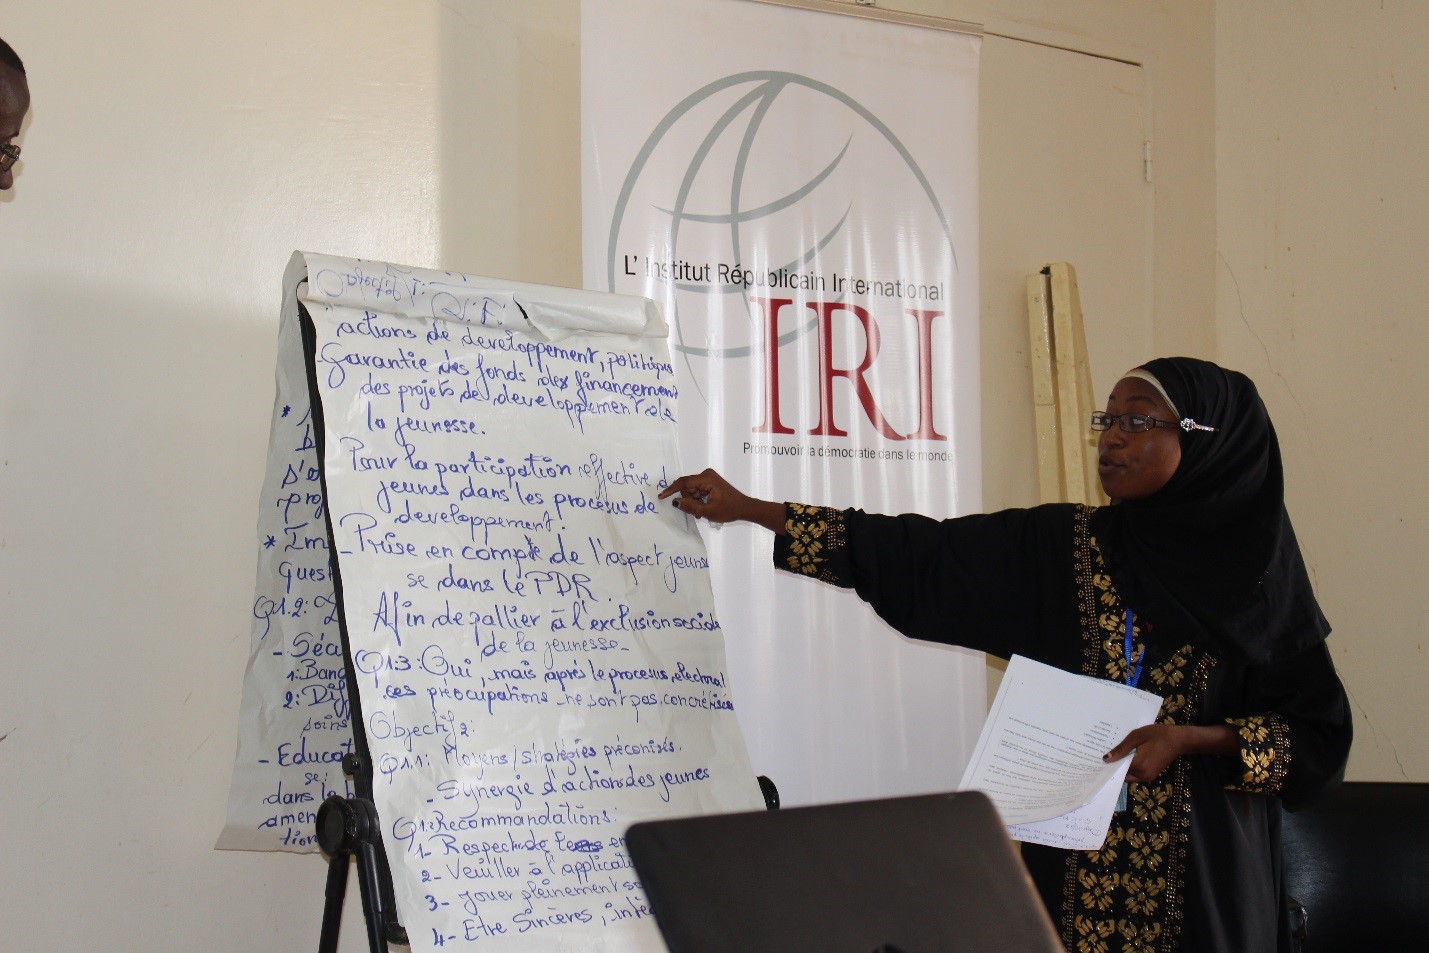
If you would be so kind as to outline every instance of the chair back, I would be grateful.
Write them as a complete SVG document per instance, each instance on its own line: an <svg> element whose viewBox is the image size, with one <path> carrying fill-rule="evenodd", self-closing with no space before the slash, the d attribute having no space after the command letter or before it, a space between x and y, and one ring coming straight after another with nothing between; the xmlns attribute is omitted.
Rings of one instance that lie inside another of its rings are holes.
<svg viewBox="0 0 1429 953"><path fill-rule="evenodd" d="M1382 782L1345 782L1301 810L1283 813L1283 844L1287 894L1304 906L1307 918L1305 953L1335 953L1370 950L1429 949L1423 926L1429 915L1429 784Z"/></svg>

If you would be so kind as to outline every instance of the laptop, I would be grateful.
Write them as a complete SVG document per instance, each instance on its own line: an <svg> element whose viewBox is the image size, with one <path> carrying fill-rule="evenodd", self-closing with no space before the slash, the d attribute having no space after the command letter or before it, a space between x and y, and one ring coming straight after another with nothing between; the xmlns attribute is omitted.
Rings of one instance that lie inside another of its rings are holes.
<svg viewBox="0 0 1429 953"><path fill-rule="evenodd" d="M627 847L670 953L911 953L1064 953L1051 922L991 802L979 792L961 792L768 811L642 822L627 831Z"/></svg>

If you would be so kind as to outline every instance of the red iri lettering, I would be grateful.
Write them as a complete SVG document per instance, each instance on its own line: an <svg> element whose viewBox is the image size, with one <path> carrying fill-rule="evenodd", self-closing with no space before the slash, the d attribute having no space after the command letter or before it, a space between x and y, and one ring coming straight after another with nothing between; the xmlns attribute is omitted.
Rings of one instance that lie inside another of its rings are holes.
<svg viewBox="0 0 1429 953"><path fill-rule="evenodd" d="M779 415L780 393L780 376L778 318L780 312L784 307L793 303L791 299L771 299L751 298L750 303L760 308L766 322L765 373L765 389L766 411L764 422L753 429L755 433L791 434L796 432L783 424Z"/></svg>
<svg viewBox="0 0 1429 953"><path fill-rule="evenodd" d="M847 432L839 428L834 420L833 395L833 381L835 377L846 378L854 388L855 394L868 418L885 438L897 440L906 439L893 429L878 408L864 376L876 358L880 347L880 337L877 325L864 307L839 302L810 302L806 306L819 312L820 336L820 422L811 435L847 436ZM832 359L833 316L836 310L851 311L863 327L866 340L866 351L863 359L855 369L833 368Z"/></svg>
<svg viewBox="0 0 1429 953"><path fill-rule="evenodd" d="M945 314L940 311L907 309L917 323L918 358L919 426L907 439L917 440L944 441L949 438L935 431L933 419L932 370L932 354L931 327L934 319Z"/></svg>
<svg viewBox="0 0 1429 953"><path fill-rule="evenodd" d="M819 374L820 420L810 435L843 437L849 434L836 424L834 408L834 380L839 377L848 381L866 416L883 437L893 440L947 441L947 437L937 431L934 423L932 323L946 312L929 310L906 309L917 325L917 372L919 419L917 428L907 435L899 434L882 414L865 375L876 359L882 345L878 324L864 307L840 302L807 302L806 307L816 312L819 328ZM793 434L795 430L783 423L780 413L779 317L784 308L794 303L792 299L772 299L750 298L764 320L765 355L764 420L752 430L756 433ZM839 311L851 311L862 327L866 343L863 359L853 368L834 368L832 355L834 314Z"/></svg>

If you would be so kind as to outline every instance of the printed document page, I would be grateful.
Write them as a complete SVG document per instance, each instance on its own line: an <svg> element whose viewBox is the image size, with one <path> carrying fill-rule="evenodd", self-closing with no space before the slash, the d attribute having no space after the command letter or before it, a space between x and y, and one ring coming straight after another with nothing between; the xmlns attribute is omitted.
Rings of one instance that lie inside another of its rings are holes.
<svg viewBox="0 0 1429 953"><path fill-rule="evenodd" d="M1161 705L1161 697L1118 683L1071 673L1019 656L1011 658L960 788L981 790L992 799L1013 838L1077 849L1098 849L1104 839L1130 757L1108 765L1101 757L1133 729L1153 722Z"/></svg>
<svg viewBox="0 0 1429 953"><path fill-rule="evenodd" d="M1117 765L1118 769L1088 804L1078 809L1048 820L1007 826L1009 837L1014 840L1073 850L1099 850L1104 844L1130 759L1126 758Z"/></svg>

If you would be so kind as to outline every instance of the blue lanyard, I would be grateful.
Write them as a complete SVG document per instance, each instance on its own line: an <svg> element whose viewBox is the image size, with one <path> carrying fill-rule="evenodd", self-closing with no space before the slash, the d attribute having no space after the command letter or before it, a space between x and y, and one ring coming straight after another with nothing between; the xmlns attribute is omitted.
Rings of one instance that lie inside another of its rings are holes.
<svg viewBox="0 0 1429 953"><path fill-rule="evenodd" d="M1144 646L1139 658L1135 658L1135 666L1133 670L1133 637L1134 613L1128 606L1125 616L1124 656L1127 668L1126 684L1131 687L1136 687L1141 676L1145 657Z"/></svg>
<svg viewBox="0 0 1429 953"><path fill-rule="evenodd" d="M1133 669L1133 640L1134 612L1127 606L1125 617L1124 656L1127 668L1126 684L1131 687L1136 687L1141 676L1146 653L1144 645L1139 659L1136 659ZM1122 812L1128 809L1130 781L1124 781L1115 806L1116 812Z"/></svg>

